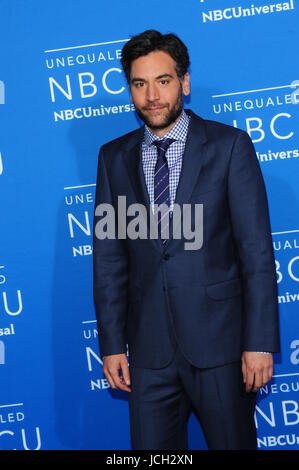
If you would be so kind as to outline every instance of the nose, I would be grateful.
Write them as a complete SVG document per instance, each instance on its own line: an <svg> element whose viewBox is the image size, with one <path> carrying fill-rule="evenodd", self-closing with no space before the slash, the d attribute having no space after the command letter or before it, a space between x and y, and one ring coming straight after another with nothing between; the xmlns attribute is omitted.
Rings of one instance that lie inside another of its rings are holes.
<svg viewBox="0 0 299 470"><path fill-rule="evenodd" d="M155 101L159 100L160 96L159 95L159 91L157 86L156 83L149 83L147 89L147 97L148 101Z"/></svg>

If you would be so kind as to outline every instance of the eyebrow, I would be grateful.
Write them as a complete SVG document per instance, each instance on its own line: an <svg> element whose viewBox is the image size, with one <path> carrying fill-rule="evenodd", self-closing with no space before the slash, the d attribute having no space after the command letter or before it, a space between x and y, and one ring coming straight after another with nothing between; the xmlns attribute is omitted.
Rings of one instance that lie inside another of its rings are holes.
<svg viewBox="0 0 299 470"><path fill-rule="evenodd" d="M166 73L164 74L162 74L154 78L157 80L164 78L174 78L173 75ZM143 78L135 77L132 80L131 78L131 83L139 82L142 81L140 82L145 82L147 81Z"/></svg>

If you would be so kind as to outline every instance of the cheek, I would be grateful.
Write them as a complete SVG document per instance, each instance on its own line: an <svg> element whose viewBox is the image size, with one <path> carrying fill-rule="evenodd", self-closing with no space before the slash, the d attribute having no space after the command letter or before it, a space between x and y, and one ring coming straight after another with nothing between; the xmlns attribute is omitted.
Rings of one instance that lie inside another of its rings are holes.
<svg viewBox="0 0 299 470"><path fill-rule="evenodd" d="M133 92L131 92L131 98L134 103L138 106L141 106L144 102L145 100L144 95L145 97L145 93L140 90L139 89L137 93L137 91Z"/></svg>
<svg viewBox="0 0 299 470"><path fill-rule="evenodd" d="M166 96L169 102L170 103L174 104L178 101L179 97L179 89L176 87L172 87L167 90L165 90L165 98Z"/></svg>

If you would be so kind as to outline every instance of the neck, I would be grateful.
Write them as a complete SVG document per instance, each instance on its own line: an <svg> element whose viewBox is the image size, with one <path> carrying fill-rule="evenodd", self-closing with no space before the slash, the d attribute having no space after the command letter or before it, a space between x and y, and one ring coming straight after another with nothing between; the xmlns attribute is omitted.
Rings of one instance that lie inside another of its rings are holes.
<svg viewBox="0 0 299 470"><path fill-rule="evenodd" d="M149 127L150 131L155 135L160 138L167 134L177 123L180 119L182 115L183 110L178 117L172 124L165 128L161 129L153 129Z"/></svg>

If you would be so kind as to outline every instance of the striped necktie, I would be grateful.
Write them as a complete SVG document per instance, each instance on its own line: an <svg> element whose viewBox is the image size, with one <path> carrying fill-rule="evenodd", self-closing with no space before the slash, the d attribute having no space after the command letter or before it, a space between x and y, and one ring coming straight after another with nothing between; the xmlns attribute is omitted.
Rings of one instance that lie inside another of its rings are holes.
<svg viewBox="0 0 299 470"><path fill-rule="evenodd" d="M176 140L168 138L164 140L157 140L152 143L157 147L158 156L155 168L154 181L154 203L160 206L160 204L165 204L170 207L169 177L168 162L167 164L166 154L168 147ZM164 245L169 238L165 238L165 230L168 224L168 215L170 209L166 212L161 211L158 215L158 233Z"/></svg>

